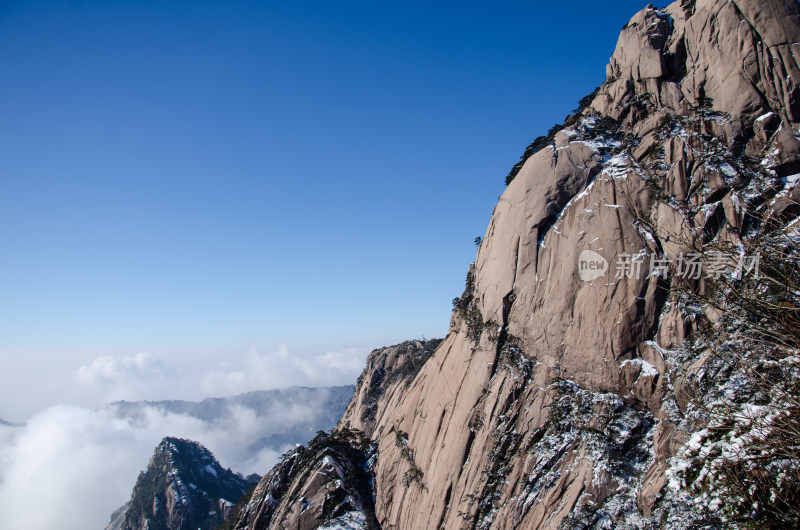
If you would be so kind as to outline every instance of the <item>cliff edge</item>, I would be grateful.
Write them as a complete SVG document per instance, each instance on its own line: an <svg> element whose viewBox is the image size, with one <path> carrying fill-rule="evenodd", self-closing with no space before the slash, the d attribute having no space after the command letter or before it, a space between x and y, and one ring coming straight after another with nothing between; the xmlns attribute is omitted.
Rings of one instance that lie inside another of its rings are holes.
<svg viewBox="0 0 800 530"><path fill-rule="evenodd" d="M697 502L689 487L698 476L685 477L685 456L709 418L698 411L720 397L715 389L726 388L736 394L737 363L719 363L715 350L698 339L720 321L701 274L687 283L676 280L692 251L713 247L735 248L746 259L749 238L765 229L764 216L773 215L789 224L797 216L800 106L800 8L795 0L682 0L660 10L648 5L624 27L607 69L607 79L578 112L532 144L510 175L469 272L464 293L455 303L449 334L409 380L385 382L380 361L414 354L425 347L404 345L402 355L397 351L373 353L339 429L363 431L370 441L366 479L372 493L368 524L388 528L722 528L730 524L718 502ZM250 501L250 514L266 504L293 501L262 494L280 471L272 470ZM292 519L240 519L240 528L317 527L299 525ZM707 298L687 302L690 290Z"/></svg>

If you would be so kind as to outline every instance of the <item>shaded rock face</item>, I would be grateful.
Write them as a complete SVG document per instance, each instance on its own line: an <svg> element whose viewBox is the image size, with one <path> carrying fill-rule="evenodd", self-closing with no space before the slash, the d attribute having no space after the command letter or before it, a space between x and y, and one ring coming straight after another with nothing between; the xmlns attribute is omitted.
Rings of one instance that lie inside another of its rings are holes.
<svg viewBox="0 0 800 530"><path fill-rule="evenodd" d="M140 474L129 502L113 514L108 529L134 530L139 529L189 530L202 529L215 529L232 514L235 503L261 478L256 476L245 478L228 469L224 469L209 451L201 445L192 441L168 437L163 440L156 449L145 471Z"/></svg>
<svg viewBox="0 0 800 530"><path fill-rule="evenodd" d="M373 477L371 468L374 463L374 446L361 432L341 428L330 434L321 431L307 446L300 446L284 455L283 460L261 480L249 498L237 506L232 516L220 529L289 528L303 530L322 528L356 528L375 529L379 528L374 511L374 501L371 490Z"/></svg>
<svg viewBox="0 0 800 530"><path fill-rule="evenodd" d="M683 347L696 334L696 320L679 302L669 275L650 273L651 259L676 261L695 244L715 240L736 243L753 224L752 212L767 205L788 218L793 217L791 198L797 195L799 102L800 8L795 0L683 0L662 10L646 7L623 29L603 83L590 105L546 147L528 157L499 200L452 318L449 334L411 380L389 381L387 367L397 366L399 349L373 352L339 429L361 429L374 444L375 457L369 469L375 519L381 528L722 528L721 521L666 484L671 461L692 433L686 372L703 373L706 356ZM248 528L293 527L290 519L251 519ZM282 481L283 491L308 487L297 474ZM590 255L599 274L581 274L582 258ZM257 507L268 497L264 480L250 502ZM288 514L294 501L283 494L274 497ZM645 270L619 267L635 257Z"/></svg>

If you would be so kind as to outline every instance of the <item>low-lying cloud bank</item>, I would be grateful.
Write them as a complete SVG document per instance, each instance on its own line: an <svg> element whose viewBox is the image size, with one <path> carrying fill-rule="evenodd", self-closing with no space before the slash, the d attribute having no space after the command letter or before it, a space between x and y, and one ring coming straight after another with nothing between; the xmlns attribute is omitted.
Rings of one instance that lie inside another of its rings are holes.
<svg viewBox="0 0 800 530"><path fill-rule="evenodd" d="M7 528L104 528L112 511L127 500L140 470L144 469L156 445L167 434L201 441L227 466L237 471L248 473L257 471L262 475L276 460L279 453L265 447L253 455L247 455L243 449L257 432L257 417L251 409L232 410L230 420L224 424L211 425L190 416L165 413L154 408L147 409L145 422L116 418L107 411L97 411L78 406L58 405L38 414L23 427L0 427L0 519Z"/></svg>
<svg viewBox="0 0 800 530"><path fill-rule="evenodd" d="M224 411L211 419L184 413L176 413L156 404L139 405L135 415L123 414L118 405L98 408L73 405L56 405L36 414L22 426L0 425L0 519L7 528L66 529L104 528L112 511L128 500L139 472L145 468L154 448L165 435L176 436L199 441L211 450L223 465L243 474L256 473L263 474L273 465L283 448L264 443L264 436L284 432L298 422L315 422L322 406L320 402L274 403L262 411L240 403L226 403ZM366 351L350 350L313 356L291 356L284 347L277 351L266 354L253 350L227 361L178 369L152 355L142 354L126 357L99 357L76 371L72 379L84 402L170 398L197 399L204 396L233 395L248 391L292 385L317 386L354 382L363 365Z"/></svg>

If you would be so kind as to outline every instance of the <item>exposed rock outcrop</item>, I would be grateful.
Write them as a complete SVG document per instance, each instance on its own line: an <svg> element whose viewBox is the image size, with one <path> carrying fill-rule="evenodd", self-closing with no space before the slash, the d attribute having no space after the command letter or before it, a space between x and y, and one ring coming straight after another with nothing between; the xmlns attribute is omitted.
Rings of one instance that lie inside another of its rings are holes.
<svg viewBox="0 0 800 530"><path fill-rule="evenodd" d="M260 481L248 501L237 506L234 514L220 529L242 530L256 528L290 528L300 530L309 530L319 528L356 528L375 529L379 528L374 511L374 502L371 491L372 478L371 467L374 448L369 440L362 433L342 428L330 434L321 432L305 446L300 446L286 454L278 465Z"/></svg>
<svg viewBox="0 0 800 530"><path fill-rule="evenodd" d="M714 322L712 307L683 307L668 275L651 264L680 262L682 253L709 241L738 242L754 225L753 211L767 204L792 218L791 201L779 202L797 192L800 107L800 7L795 0L684 0L659 11L651 6L638 13L622 31L604 82L587 108L553 138L553 144L531 154L501 196L453 314L450 333L412 379L401 384L384 382L383 364L396 365L391 349L373 354L340 427L364 430L377 454L370 468L375 519L382 528L655 528L722 527L720 517L665 484L672 460L696 428L688 402L700 396L689 375L703 373L708 352L687 350L684 345L695 336L699 314ZM297 519L249 520L249 529L291 527ZM304 491L308 484L296 475L282 481L282 491ZM587 250L598 274L582 275L578 267ZM296 512L293 499L271 493L287 515ZM261 506L269 496L264 480L249 506ZM714 368L722 387L731 373Z"/></svg>
<svg viewBox="0 0 800 530"><path fill-rule="evenodd" d="M258 476L244 477L222 467L210 452L200 444L187 440L167 437L157 447L145 471L140 474L129 502L112 515L108 530L128 530L151 529L176 530L215 529L232 514L235 503L259 480Z"/></svg>
<svg viewBox="0 0 800 530"><path fill-rule="evenodd" d="M379 403L385 402L394 394L402 395L424 365L442 342L441 338L424 341L407 341L394 346L376 349L370 353L366 361L366 366L357 383L356 392L338 425L364 432L368 437L372 436L375 426L382 423L382 418L386 411L385 407L379 407Z"/></svg>

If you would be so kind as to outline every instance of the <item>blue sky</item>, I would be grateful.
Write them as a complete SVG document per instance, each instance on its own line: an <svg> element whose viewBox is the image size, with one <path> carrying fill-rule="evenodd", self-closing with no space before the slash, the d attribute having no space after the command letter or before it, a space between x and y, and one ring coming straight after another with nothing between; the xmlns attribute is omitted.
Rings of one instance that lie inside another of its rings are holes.
<svg viewBox="0 0 800 530"><path fill-rule="evenodd" d="M647 2L387 2L9 1L0 3L0 308L0 383L43 385L42 379L83 366L98 356L127 356L147 351L171 363L280 344L300 353L374 347L408 338L443 336L447 329L452 298L460 294L467 267L474 257L473 238L484 233L507 172L530 141L561 119L602 80L620 28ZM0 393L0 418L17 398Z"/></svg>

